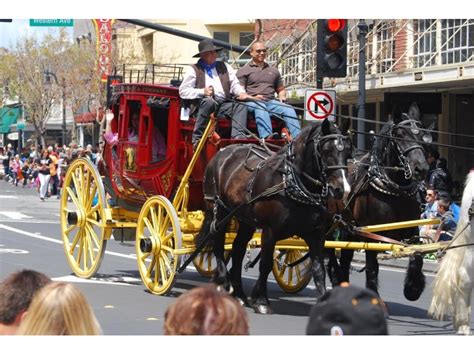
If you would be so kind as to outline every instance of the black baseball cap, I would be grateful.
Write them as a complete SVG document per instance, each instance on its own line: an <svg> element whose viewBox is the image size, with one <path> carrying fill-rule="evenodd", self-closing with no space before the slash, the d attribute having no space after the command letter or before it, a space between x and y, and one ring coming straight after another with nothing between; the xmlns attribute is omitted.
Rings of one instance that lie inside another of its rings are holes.
<svg viewBox="0 0 474 355"><path fill-rule="evenodd" d="M382 302L374 291L368 289L350 285L346 282L325 293L319 302L311 309L306 330L306 335L387 335L388 331L384 308L383 309Z"/></svg>

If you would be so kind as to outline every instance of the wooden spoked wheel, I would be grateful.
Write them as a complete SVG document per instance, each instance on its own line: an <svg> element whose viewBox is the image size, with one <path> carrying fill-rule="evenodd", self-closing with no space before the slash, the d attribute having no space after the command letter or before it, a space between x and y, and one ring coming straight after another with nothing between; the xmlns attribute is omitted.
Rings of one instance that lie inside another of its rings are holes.
<svg viewBox="0 0 474 355"><path fill-rule="evenodd" d="M210 248L203 251L196 256L193 260L193 264L198 272L201 276L209 278L213 276L213 273L216 267L216 260L212 248ZM230 251L225 251L224 254L225 260L228 260Z"/></svg>
<svg viewBox="0 0 474 355"><path fill-rule="evenodd" d="M175 254L175 251L181 249L182 241L182 235L178 218L175 209L169 200L163 196L154 196L146 201L142 208L137 222L136 241L136 251L138 267L142 280L149 291L155 294L162 295L170 291L174 283L177 268L180 264L180 255Z"/></svg>
<svg viewBox="0 0 474 355"><path fill-rule="evenodd" d="M273 274L279 286L287 293L296 293L304 289L310 281L312 276L311 269L312 263L310 257L295 266L289 266L289 264L301 259L305 254L299 250L276 250L274 255Z"/></svg>
<svg viewBox="0 0 474 355"><path fill-rule="evenodd" d="M78 158L68 168L64 181L61 202L60 218L61 222L61 236L68 263L75 274L82 278L90 278L96 273L100 266L111 230L106 227L106 223L104 206L106 202L104 187L98 170L91 162L83 158Z"/></svg>

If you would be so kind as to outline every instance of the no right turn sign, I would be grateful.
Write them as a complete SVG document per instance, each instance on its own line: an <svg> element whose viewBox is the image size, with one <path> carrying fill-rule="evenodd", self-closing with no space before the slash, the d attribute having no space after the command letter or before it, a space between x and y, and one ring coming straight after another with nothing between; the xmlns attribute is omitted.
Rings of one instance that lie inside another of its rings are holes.
<svg viewBox="0 0 474 355"><path fill-rule="evenodd" d="M312 89L306 90L305 97L305 120L322 120L328 117L334 120L335 104L335 100L336 94L334 90L317 90Z"/></svg>

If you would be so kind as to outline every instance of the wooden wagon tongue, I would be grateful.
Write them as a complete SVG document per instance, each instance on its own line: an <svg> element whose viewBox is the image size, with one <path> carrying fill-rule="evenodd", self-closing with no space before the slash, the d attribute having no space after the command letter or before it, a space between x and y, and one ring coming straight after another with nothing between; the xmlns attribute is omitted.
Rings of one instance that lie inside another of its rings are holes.
<svg viewBox="0 0 474 355"><path fill-rule="evenodd" d="M371 232L363 231L355 227L354 232L354 233L366 238L375 240L399 245L405 246L407 245L399 241L377 234Z"/></svg>

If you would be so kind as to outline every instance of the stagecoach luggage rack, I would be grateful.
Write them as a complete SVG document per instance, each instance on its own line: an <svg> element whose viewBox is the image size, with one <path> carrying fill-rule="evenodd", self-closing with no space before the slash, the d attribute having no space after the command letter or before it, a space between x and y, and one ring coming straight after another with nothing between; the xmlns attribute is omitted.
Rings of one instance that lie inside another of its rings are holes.
<svg viewBox="0 0 474 355"><path fill-rule="evenodd" d="M165 83L177 86L179 85L183 78L184 66L176 64L124 64L113 67L113 75L122 76L123 83L134 83L157 84L161 84Z"/></svg>

